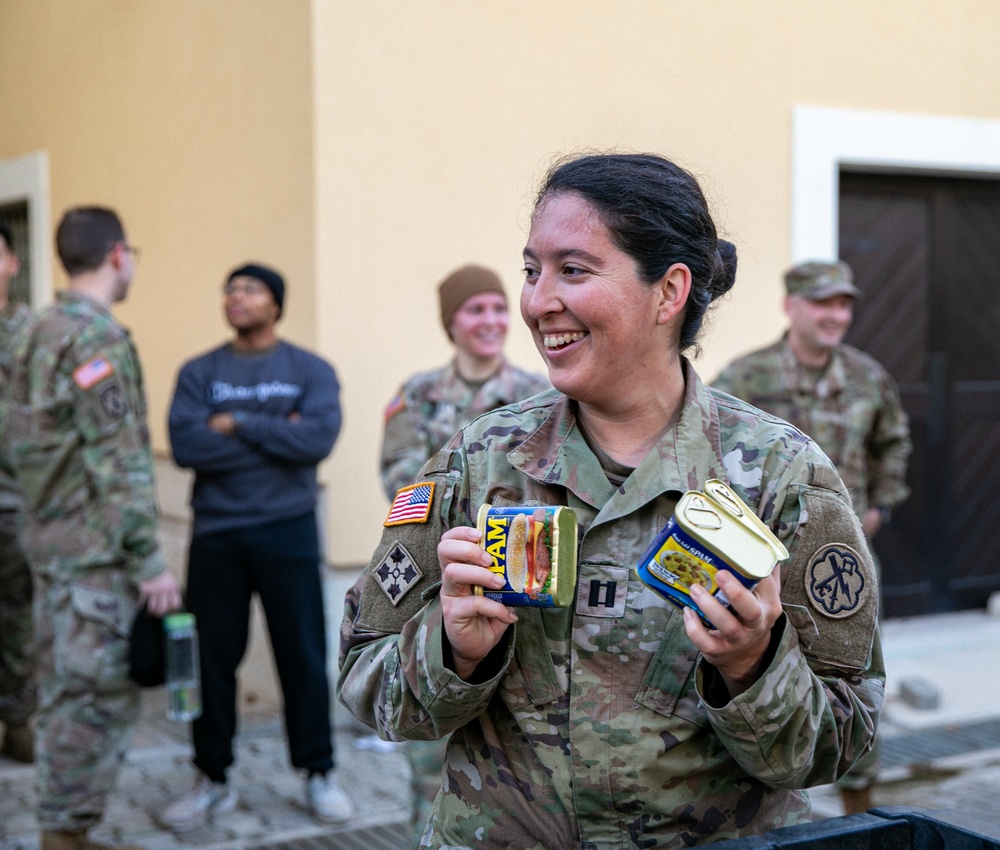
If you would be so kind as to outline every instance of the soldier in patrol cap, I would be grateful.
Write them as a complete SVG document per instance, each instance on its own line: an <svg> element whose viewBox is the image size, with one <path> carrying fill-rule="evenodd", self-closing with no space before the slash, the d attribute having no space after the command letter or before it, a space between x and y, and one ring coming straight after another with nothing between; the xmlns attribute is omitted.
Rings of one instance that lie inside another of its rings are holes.
<svg viewBox="0 0 1000 850"><path fill-rule="evenodd" d="M144 603L155 616L180 607L180 585L167 568L157 542L153 465L146 418L147 407L138 357L128 333L110 313L111 305L127 297L138 251L129 244L116 212L99 206L69 209L57 227L57 252L70 278L67 289L57 294L55 304L33 315L16 335L5 423L11 460L23 495L25 515L22 542L33 573L40 701L36 742L38 805L42 850L99 850L108 846L89 839L86 832L99 822L139 712L139 690L128 678L128 634L137 610Z"/></svg>
<svg viewBox="0 0 1000 850"><path fill-rule="evenodd" d="M0 442L0 721L4 726L1 754L21 762L34 761L34 732L31 721L37 705L31 620L32 590L30 570L17 536L18 517L21 511L21 502L11 468ZM10 377L12 341L16 332L31 314L28 305L10 299L9 286L20 270L20 261L13 249L12 234L6 224L0 223L0 408L3 403Z"/></svg>
<svg viewBox="0 0 1000 850"><path fill-rule="evenodd" d="M854 286L852 272L847 263L812 261L793 266L785 275L786 293L784 308L790 323L787 332L775 344L741 357L726 367L714 382L715 387L790 422L814 439L834 463L851 495L853 504L869 542L889 518L891 510L903 502L910 492L904 480L911 447L907 421L895 381L879 363L865 353L842 342L852 322L854 302L862 293ZM840 783L846 814L867 810L871 804L871 787L877 775L877 758L873 753Z"/></svg>
<svg viewBox="0 0 1000 850"><path fill-rule="evenodd" d="M656 154L603 154L565 160L550 171L536 202L526 247L521 312L546 363L555 389L478 417L423 466L416 487L397 496L368 569L345 597L338 697L386 740L429 740L450 734L444 777L420 845L425 848L683 848L809 821L808 787L836 780L870 748L884 694L884 671L876 627L877 582L863 534L838 474L814 442L790 425L702 384L683 352L695 345L705 311L735 280L736 248L718 237L702 191L691 174ZM784 543L791 557L752 591L724 572L717 580L734 607L731 613L698 584L690 592L716 628L709 630L689 607L681 611L642 583L633 567L670 516L683 492L722 478ZM503 586L474 526L479 507L483 505L568 505L580 525L575 600L568 608L510 608L473 590Z"/></svg>

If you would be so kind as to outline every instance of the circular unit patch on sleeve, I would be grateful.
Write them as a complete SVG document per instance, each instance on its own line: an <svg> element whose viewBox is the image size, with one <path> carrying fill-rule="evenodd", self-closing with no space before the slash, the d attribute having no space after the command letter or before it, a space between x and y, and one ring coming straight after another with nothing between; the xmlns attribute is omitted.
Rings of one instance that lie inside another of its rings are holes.
<svg viewBox="0 0 1000 850"><path fill-rule="evenodd" d="M119 384L113 383L101 391L99 396L102 407L106 414L113 419L122 419L128 412L128 405L122 390Z"/></svg>
<svg viewBox="0 0 1000 850"><path fill-rule="evenodd" d="M871 583L866 573L866 559L850 546L843 543L829 543L820 548L812 557L805 572L805 590L810 603L820 613L831 618L844 618L852 615L862 608L871 591Z"/></svg>

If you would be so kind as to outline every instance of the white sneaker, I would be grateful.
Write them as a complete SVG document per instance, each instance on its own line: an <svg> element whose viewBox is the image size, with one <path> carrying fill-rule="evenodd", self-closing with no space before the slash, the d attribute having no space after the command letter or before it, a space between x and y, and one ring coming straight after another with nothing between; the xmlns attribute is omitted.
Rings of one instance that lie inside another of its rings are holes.
<svg viewBox="0 0 1000 850"><path fill-rule="evenodd" d="M343 790L337 784L331 770L325 776L316 774L307 779L306 792L307 800L310 810L317 819L326 822L339 822L347 820L353 812L353 806L350 800Z"/></svg>
<svg viewBox="0 0 1000 850"><path fill-rule="evenodd" d="M227 784L213 783L205 774L199 774L191 791L173 802L160 815L159 820L165 826L177 832L183 832L205 825L214 814L227 812L234 809L238 800L238 793Z"/></svg>

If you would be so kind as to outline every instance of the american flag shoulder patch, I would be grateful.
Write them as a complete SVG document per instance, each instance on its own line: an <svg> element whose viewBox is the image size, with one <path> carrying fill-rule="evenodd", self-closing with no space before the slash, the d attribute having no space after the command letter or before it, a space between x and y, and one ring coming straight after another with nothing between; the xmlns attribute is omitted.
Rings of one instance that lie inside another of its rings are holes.
<svg viewBox="0 0 1000 850"><path fill-rule="evenodd" d="M114 369L110 361L103 355L96 355L73 371L73 377L76 384L83 390L89 389L114 373Z"/></svg>
<svg viewBox="0 0 1000 850"><path fill-rule="evenodd" d="M387 422L397 414L406 408L405 399L401 393L395 397L386 408L384 412L384 422Z"/></svg>
<svg viewBox="0 0 1000 850"><path fill-rule="evenodd" d="M394 498L389 512L384 523L385 527L411 523L425 523L429 515L432 503L435 482L422 482L401 488Z"/></svg>

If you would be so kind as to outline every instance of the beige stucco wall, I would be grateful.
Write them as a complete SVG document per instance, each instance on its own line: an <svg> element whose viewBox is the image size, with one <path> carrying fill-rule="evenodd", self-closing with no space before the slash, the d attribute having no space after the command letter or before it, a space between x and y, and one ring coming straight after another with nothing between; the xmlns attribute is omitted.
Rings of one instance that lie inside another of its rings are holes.
<svg viewBox="0 0 1000 850"><path fill-rule="evenodd" d="M267 262L285 271L289 285L284 332L304 345L315 344L312 79L309 2L301 0L0 0L0 161L40 150L49 152L52 227L65 207L85 203L112 205L121 213L131 240L143 250L130 298L114 311L132 329L145 370L154 445L159 454L163 543L173 569L182 573L187 534L185 504L188 481L166 458L165 418L177 370L183 360L220 342L229 333L221 314L220 288L227 270L251 258ZM243 674L243 699L273 703L277 696L268 652L257 627ZM64 278L55 260L55 288Z"/></svg>
<svg viewBox="0 0 1000 850"><path fill-rule="evenodd" d="M165 416L177 368L184 359L220 341L228 333L221 314L220 288L226 271L252 257L272 263L286 272L290 286L286 332L311 345L315 334L313 172L310 29L310 9L307 0L253 0L238 3L185 0L1 0L0 13L0 160L42 149L49 153L53 226L66 206L96 202L117 208L142 254L130 298L115 311L134 333L146 373L152 430L157 450L165 450ZM64 279L55 260L55 287Z"/></svg>
<svg viewBox="0 0 1000 850"><path fill-rule="evenodd" d="M982 0L818 3L640 0L472 4L460 0L316 2L316 151L320 341L344 372L347 428L332 464L331 531L337 558L365 559L376 543L385 506L374 477L380 411L400 379L417 369L435 367L448 353L435 318L434 285L447 270L470 259L495 265L515 295L533 188L555 155L589 148L651 149L674 158L700 176L722 229L740 248L737 288L716 314L697 368L711 378L731 356L774 337L782 327L780 274L790 261L792 110L801 104L1000 119L1000 58L995 4ZM526 366L540 363L519 325L512 334L510 354Z"/></svg>

